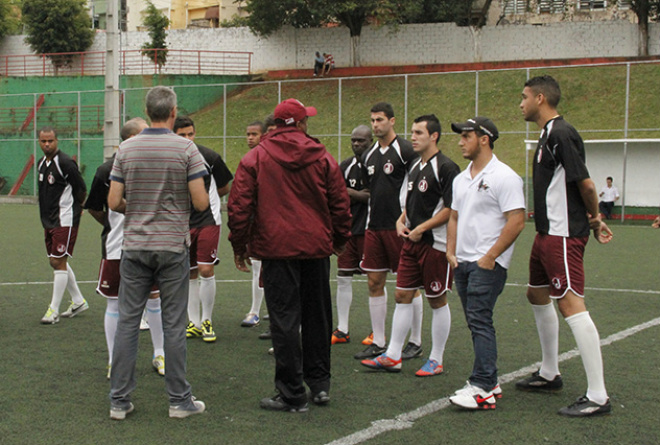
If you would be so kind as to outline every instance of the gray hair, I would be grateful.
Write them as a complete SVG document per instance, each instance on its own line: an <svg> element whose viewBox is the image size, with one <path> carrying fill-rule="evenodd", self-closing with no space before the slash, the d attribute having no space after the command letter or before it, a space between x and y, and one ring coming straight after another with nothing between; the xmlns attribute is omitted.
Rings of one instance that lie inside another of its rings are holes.
<svg viewBox="0 0 660 445"><path fill-rule="evenodd" d="M158 86L151 89L146 96L146 110L148 116L152 122L166 122L172 111L177 106L177 97L175 92L170 88L162 86Z"/></svg>
<svg viewBox="0 0 660 445"><path fill-rule="evenodd" d="M125 123L120 132L120 136L122 141L124 141L135 135L139 134L145 126L148 126L147 122L141 117L137 117L132 119L131 119Z"/></svg>

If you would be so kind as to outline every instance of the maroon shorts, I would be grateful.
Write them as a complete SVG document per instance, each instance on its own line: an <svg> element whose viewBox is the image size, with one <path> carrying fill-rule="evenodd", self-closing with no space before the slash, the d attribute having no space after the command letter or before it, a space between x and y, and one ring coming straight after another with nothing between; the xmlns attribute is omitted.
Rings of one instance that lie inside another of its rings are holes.
<svg viewBox="0 0 660 445"><path fill-rule="evenodd" d="M550 298L562 298L569 289L578 296L584 296L584 279L583 256L588 237L579 238L537 234L531 251L529 266L529 286L533 288L550 287Z"/></svg>
<svg viewBox="0 0 660 445"><path fill-rule="evenodd" d="M395 230L367 230L365 233L363 258L360 264L361 269L367 272L396 272L398 267L401 248L403 241L397 234Z"/></svg>
<svg viewBox="0 0 660 445"><path fill-rule="evenodd" d="M190 269L196 269L199 264L217 265L219 262L217 255L218 244L220 236L220 226L216 225L210 225L197 228L190 228L191 241L190 250Z"/></svg>
<svg viewBox="0 0 660 445"><path fill-rule="evenodd" d="M46 229L44 230L45 238L45 243L48 257L60 258L66 256L64 255L72 256L76 240L77 239L78 227L56 227L58 228Z"/></svg>
<svg viewBox="0 0 660 445"><path fill-rule="evenodd" d="M339 271L358 273L362 273L360 266L360 262L362 258L364 249L364 235L360 235L356 236L352 236L347 243L345 251L337 258L337 267Z"/></svg>
<svg viewBox="0 0 660 445"><path fill-rule="evenodd" d="M431 245L422 242L416 243L409 241L404 241L401 252L397 275L396 288L403 290L414 290L423 288L428 298L438 297L451 290L452 288L453 273L447 261L445 252L434 249Z"/></svg>
<svg viewBox="0 0 660 445"><path fill-rule="evenodd" d="M102 259L99 272L99 277L96 290L97 293L107 298L117 298L118 296L120 279L120 264L121 260L112 260ZM152 294L158 292L158 287L155 283L151 290Z"/></svg>

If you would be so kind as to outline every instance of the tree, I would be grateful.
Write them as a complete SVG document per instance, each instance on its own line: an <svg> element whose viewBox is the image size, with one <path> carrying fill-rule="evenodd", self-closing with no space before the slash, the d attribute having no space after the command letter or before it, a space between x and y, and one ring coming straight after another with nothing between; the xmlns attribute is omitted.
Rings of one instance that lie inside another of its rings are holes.
<svg viewBox="0 0 660 445"><path fill-rule="evenodd" d="M658 19L658 15L660 11L660 0L631 0L631 5L633 10L636 14L638 19L638 27L640 35L639 50L639 56L648 56L648 25L649 21L656 20Z"/></svg>
<svg viewBox="0 0 660 445"><path fill-rule="evenodd" d="M85 0L24 0L22 8L22 18L27 34L26 41L35 53L42 54L81 52L85 51L93 44L94 32L91 27L91 20L85 7ZM70 64L74 56L70 55L48 56L56 69Z"/></svg>
<svg viewBox="0 0 660 445"><path fill-rule="evenodd" d="M20 33L20 8L12 4L11 0L0 0L0 39L6 35Z"/></svg>
<svg viewBox="0 0 660 445"><path fill-rule="evenodd" d="M169 19L150 1L148 1L144 23L148 30L151 41L144 44L142 47L144 51L142 53L148 57L157 65L159 70L166 63L167 57L167 47L166 42L167 34L166 30L170 23Z"/></svg>

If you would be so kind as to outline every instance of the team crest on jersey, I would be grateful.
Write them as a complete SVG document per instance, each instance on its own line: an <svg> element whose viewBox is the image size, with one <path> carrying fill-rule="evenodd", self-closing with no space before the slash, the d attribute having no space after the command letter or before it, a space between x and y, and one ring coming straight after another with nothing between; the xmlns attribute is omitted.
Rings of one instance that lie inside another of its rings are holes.
<svg viewBox="0 0 660 445"><path fill-rule="evenodd" d="M368 175L370 176L375 174L375 167L373 165L369 165L367 169Z"/></svg>
<svg viewBox="0 0 660 445"><path fill-rule="evenodd" d="M211 258L215 260L217 257L217 251L218 250L214 249L211 254Z"/></svg>
<svg viewBox="0 0 660 445"><path fill-rule="evenodd" d="M58 253L64 253L66 249L66 246L63 244L61 244L57 246L57 249Z"/></svg>
<svg viewBox="0 0 660 445"><path fill-rule="evenodd" d="M55 179L52 173L49 173L48 177L47 178L48 183L52 185L53 184L55 183Z"/></svg>
<svg viewBox="0 0 660 445"><path fill-rule="evenodd" d="M438 293L439 292L442 290L442 287L440 283L436 281L433 281L430 285L430 289L434 292Z"/></svg>
<svg viewBox="0 0 660 445"><path fill-rule="evenodd" d="M555 276L552 280L552 284L555 289L561 289L561 282L560 278L556 277Z"/></svg>
<svg viewBox="0 0 660 445"><path fill-rule="evenodd" d="M110 287L107 281L103 280L100 287L104 288L108 288Z"/></svg>
<svg viewBox="0 0 660 445"><path fill-rule="evenodd" d="M428 189L428 183L424 177L418 184L418 190L423 193L424 191L425 193Z"/></svg>
<svg viewBox="0 0 660 445"><path fill-rule="evenodd" d="M385 174L389 175L390 174L394 171L394 165L388 160L386 164L383 166L383 170Z"/></svg>

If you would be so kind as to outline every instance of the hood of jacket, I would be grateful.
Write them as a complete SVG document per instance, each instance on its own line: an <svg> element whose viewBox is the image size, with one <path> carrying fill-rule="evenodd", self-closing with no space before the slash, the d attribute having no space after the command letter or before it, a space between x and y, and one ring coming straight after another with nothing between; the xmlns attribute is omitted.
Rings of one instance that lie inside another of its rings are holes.
<svg viewBox="0 0 660 445"><path fill-rule="evenodd" d="M267 154L283 167L290 170L299 170L316 161L323 157L326 152L325 146L317 139L312 137L295 127L281 127L272 131L260 144L264 149Z"/></svg>

